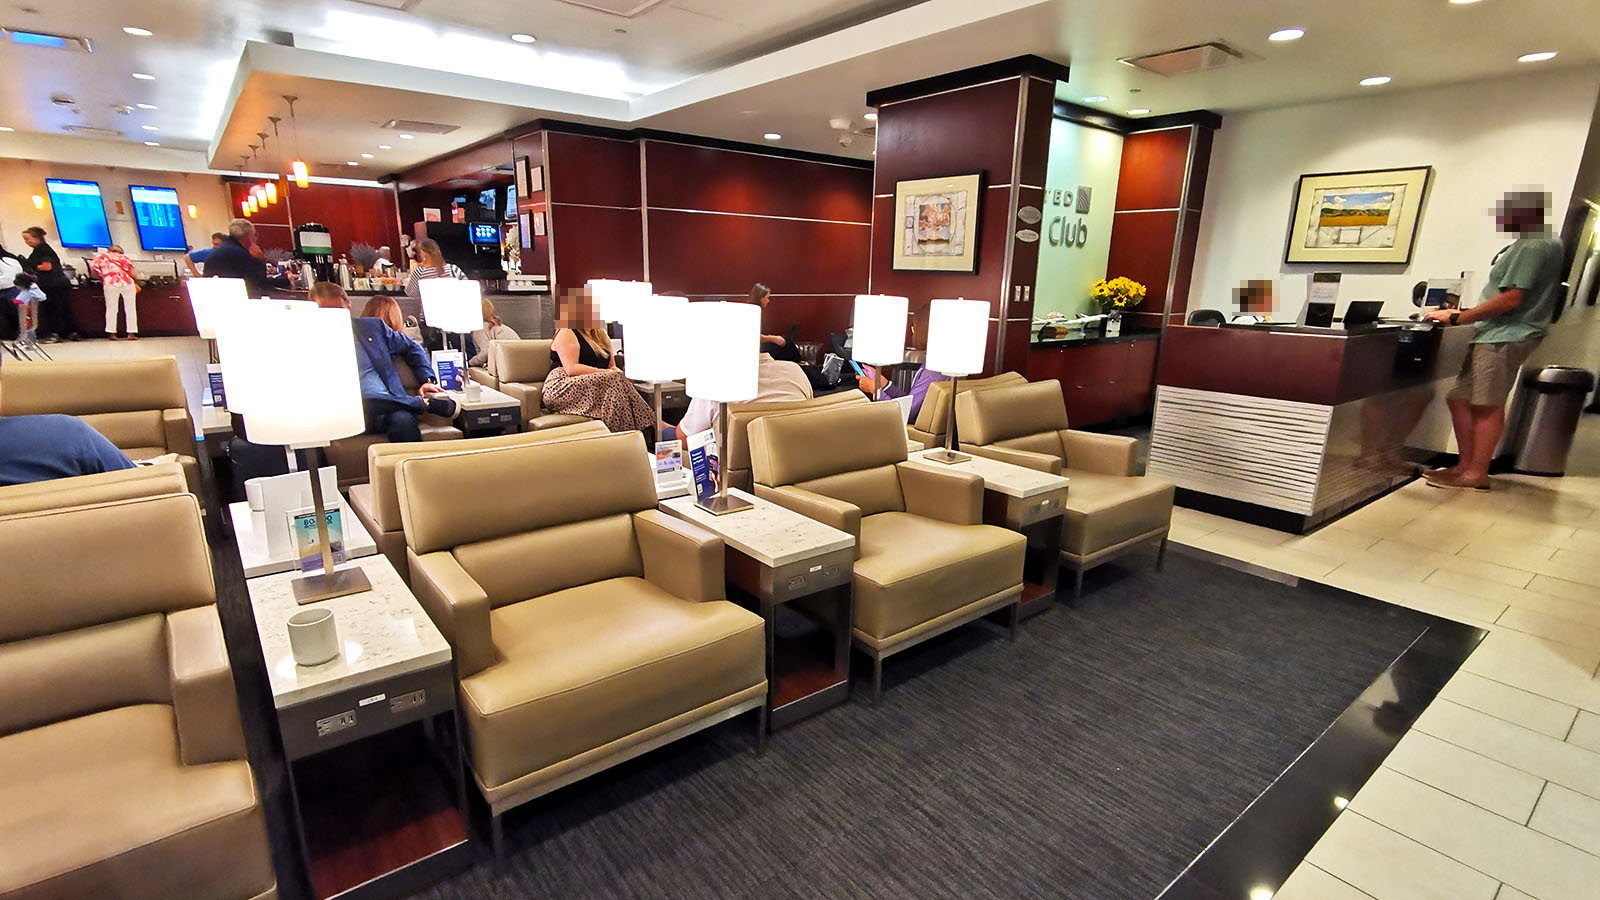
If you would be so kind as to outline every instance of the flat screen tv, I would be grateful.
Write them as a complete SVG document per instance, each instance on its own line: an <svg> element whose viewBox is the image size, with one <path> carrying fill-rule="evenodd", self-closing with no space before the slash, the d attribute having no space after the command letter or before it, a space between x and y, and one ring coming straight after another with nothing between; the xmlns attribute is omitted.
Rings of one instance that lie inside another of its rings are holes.
<svg viewBox="0 0 1600 900"><path fill-rule="evenodd" d="M485 245L497 245L500 241L500 234L498 225L484 223L473 223L469 225L471 243Z"/></svg>
<svg viewBox="0 0 1600 900"><path fill-rule="evenodd" d="M184 252L187 248L181 210L176 189L164 187L130 185L130 192L141 245L146 251L161 251Z"/></svg>
<svg viewBox="0 0 1600 900"><path fill-rule="evenodd" d="M93 248L110 246L111 240L100 188L97 182L60 179L47 179L46 184L55 220L57 242L60 246L70 248Z"/></svg>

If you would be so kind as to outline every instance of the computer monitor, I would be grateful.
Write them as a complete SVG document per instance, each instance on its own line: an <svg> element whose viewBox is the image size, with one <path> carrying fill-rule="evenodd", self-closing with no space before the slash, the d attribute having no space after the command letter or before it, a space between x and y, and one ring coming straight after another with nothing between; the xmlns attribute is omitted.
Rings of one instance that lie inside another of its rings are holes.
<svg viewBox="0 0 1600 900"><path fill-rule="evenodd" d="M1374 324L1378 322L1384 302L1380 300L1358 300L1351 302L1345 313L1343 320L1344 329L1348 330Z"/></svg>
<svg viewBox="0 0 1600 900"><path fill-rule="evenodd" d="M1332 326L1335 309L1335 303L1331 301L1313 300L1308 300L1303 309L1301 325L1320 328L1328 328Z"/></svg>

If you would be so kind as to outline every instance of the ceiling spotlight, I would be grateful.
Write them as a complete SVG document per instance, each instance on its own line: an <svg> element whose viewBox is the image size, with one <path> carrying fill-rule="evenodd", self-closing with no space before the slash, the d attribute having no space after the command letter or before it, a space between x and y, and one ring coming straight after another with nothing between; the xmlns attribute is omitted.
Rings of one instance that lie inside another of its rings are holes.
<svg viewBox="0 0 1600 900"><path fill-rule="evenodd" d="M145 103L139 103L135 106L142 110L149 110L151 111L159 109L156 105Z"/></svg>
<svg viewBox="0 0 1600 900"><path fill-rule="evenodd" d="M510 35L511 40L524 44L531 44L536 42L536 37L530 34L522 33L515 33Z"/></svg>
<svg viewBox="0 0 1600 900"><path fill-rule="evenodd" d="M13 132L15 128L8 126L0 126L0 132Z"/></svg>
<svg viewBox="0 0 1600 900"><path fill-rule="evenodd" d="M158 126L146 124L141 126L143 130L150 131L154 132L159 130Z"/></svg>
<svg viewBox="0 0 1600 900"><path fill-rule="evenodd" d="M878 118L878 113L874 112L868 112L862 115L864 120L871 121L876 121Z"/></svg>
<svg viewBox="0 0 1600 900"><path fill-rule="evenodd" d="M1089 103L1098 103L1107 101L1108 97L1100 95L1095 95L1082 98L1082 102Z"/></svg>
<svg viewBox="0 0 1600 900"><path fill-rule="evenodd" d="M1361 79L1359 83L1362 86L1379 86L1387 84L1393 79L1389 76L1374 76Z"/></svg>
<svg viewBox="0 0 1600 900"><path fill-rule="evenodd" d="M402 133L398 135L400 139L406 140L410 140L414 138L414 135L407 133Z"/></svg>
<svg viewBox="0 0 1600 900"><path fill-rule="evenodd" d="M1143 115L1148 114L1152 111L1148 108L1137 108L1128 110L1128 115Z"/></svg>
<svg viewBox="0 0 1600 900"><path fill-rule="evenodd" d="M1547 61L1556 57L1557 53L1553 51L1542 51L1540 52L1529 53L1518 57L1518 62L1526 63Z"/></svg>
<svg viewBox="0 0 1600 900"><path fill-rule="evenodd" d="M360 164L356 161L347 161L346 166L357 166Z"/></svg>
<svg viewBox="0 0 1600 900"><path fill-rule="evenodd" d="M139 80L155 80L155 76L150 74L139 72L132 73L132 77Z"/></svg>
<svg viewBox="0 0 1600 900"><path fill-rule="evenodd" d="M378 149L383 150L388 150L392 149L391 145L382 144L378 145Z"/></svg>
<svg viewBox="0 0 1600 900"><path fill-rule="evenodd" d="M773 132L769 132L762 135L766 140L773 141L781 140L782 136L780 133Z"/></svg>
<svg viewBox="0 0 1600 900"><path fill-rule="evenodd" d="M360 156L364 159L370 159L375 156L371 153L361 153Z"/></svg>
<svg viewBox="0 0 1600 900"><path fill-rule="evenodd" d="M160 146L159 142L153 141L144 141L144 146L156 147Z"/></svg>
<svg viewBox="0 0 1600 900"><path fill-rule="evenodd" d="M1296 40L1304 36L1305 32L1303 28L1285 28L1274 32L1269 35L1269 40L1277 42L1283 42Z"/></svg>
<svg viewBox="0 0 1600 900"><path fill-rule="evenodd" d="M127 26L122 29L124 33L134 36L143 37L147 37L152 36L153 32L147 29L133 26Z"/></svg>

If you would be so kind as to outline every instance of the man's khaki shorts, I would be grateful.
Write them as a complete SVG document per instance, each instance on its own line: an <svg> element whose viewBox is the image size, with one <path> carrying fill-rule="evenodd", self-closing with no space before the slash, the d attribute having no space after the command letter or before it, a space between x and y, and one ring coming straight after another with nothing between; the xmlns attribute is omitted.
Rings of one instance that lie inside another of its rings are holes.
<svg viewBox="0 0 1600 900"><path fill-rule="evenodd" d="M1447 395L1449 400L1463 400L1473 406L1492 407L1503 406L1513 387L1520 369L1539 342L1535 339L1508 343L1473 343L1454 385Z"/></svg>

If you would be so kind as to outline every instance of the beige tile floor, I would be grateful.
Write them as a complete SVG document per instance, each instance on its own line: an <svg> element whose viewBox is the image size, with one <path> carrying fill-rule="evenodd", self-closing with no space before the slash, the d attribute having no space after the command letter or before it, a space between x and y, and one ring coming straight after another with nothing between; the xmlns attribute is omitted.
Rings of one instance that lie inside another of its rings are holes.
<svg viewBox="0 0 1600 900"><path fill-rule="evenodd" d="M1173 540L1272 571L1307 578L1485 628L1490 633L1277 894L1275 900L1595 900L1600 897L1600 537L1600 416L1584 417L1566 478L1498 477L1493 493L1445 491L1414 482L1310 535L1298 537L1189 510L1176 511Z"/></svg>

